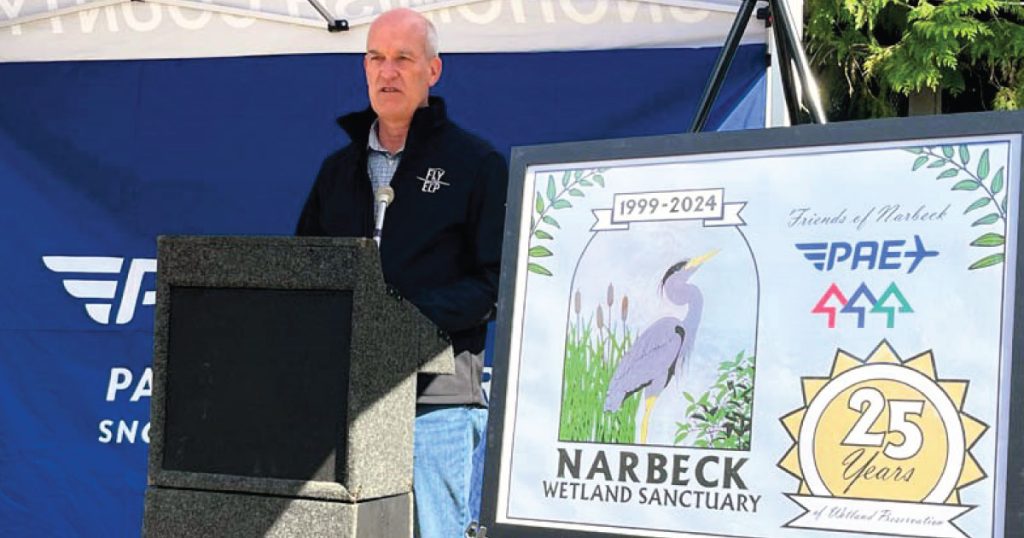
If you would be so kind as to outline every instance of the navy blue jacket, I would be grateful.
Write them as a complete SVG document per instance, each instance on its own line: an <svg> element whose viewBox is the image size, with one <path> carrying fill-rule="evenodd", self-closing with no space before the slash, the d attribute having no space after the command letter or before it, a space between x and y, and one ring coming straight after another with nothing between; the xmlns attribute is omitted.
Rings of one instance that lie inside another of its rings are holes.
<svg viewBox="0 0 1024 538"><path fill-rule="evenodd" d="M480 383L487 320L493 315L497 298L508 169L504 158L487 143L448 120L443 100L431 96L429 106L419 109L413 117L402 157L391 183L396 196L387 210L382 233L381 258L385 282L401 294L451 337L456 359L455 376L419 376L418 404L483 404ZM367 170L367 139L375 114L370 109L340 117L338 122L348 134L352 143L326 158L301 214L296 234L310 236L371 237L373 230L373 193ZM432 178L443 183L432 193L429 184Z"/></svg>

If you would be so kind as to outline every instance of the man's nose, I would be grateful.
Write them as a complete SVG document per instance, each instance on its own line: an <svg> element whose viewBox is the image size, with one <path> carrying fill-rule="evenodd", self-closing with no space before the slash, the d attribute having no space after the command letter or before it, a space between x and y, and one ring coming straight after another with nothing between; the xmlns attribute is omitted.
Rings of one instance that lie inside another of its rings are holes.
<svg viewBox="0 0 1024 538"><path fill-rule="evenodd" d="M383 76L392 77L396 76L398 72L398 68L397 61L390 59L385 59L382 63L380 72Z"/></svg>

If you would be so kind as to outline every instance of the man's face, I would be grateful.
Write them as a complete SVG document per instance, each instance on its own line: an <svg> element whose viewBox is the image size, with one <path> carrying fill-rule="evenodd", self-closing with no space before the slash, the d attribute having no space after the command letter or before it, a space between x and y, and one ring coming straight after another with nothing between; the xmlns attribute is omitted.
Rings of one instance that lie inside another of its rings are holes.
<svg viewBox="0 0 1024 538"><path fill-rule="evenodd" d="M397 14L393 17L383 16L370 27L364 63L370 102L373 109L383 121L409 122L418 107L427 105L429 90L439 79L441 71L441 60L438 56L428 57L426 31L421 22L412 17Z"/></svg>

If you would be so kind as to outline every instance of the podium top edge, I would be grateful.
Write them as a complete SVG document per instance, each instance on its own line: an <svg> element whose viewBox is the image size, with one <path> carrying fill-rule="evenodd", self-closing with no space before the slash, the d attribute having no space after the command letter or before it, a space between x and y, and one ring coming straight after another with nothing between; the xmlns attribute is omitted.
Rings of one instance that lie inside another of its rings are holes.
<svg viewBox="0 0 1024 538"><path fill-rule="evenodd" d="M298 236L250 236L186 235L158 235L157 240L158 246L172 247L182 245L227 247L232 246L280 246L287 245L311 247L367 247L375 245L371 238L359 237L320 237Z"/></svg>

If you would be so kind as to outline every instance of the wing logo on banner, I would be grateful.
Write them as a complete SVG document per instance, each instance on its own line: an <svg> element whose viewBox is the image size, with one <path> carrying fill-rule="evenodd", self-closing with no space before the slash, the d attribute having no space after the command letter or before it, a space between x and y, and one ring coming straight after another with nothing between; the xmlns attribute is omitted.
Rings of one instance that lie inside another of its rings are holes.
<svg viewBox="0 0 1024 538"><path fill-rule="evenodd" d="M90 318L97 323L104 325L110 325L113 307L117 299L119 286L122 282L121 274L125 259L119 257L68 256L43 256L42 261L47 268L56 273L70 275L63 280L64 289L74 298L86 300L85 309ZM130 261L128 272L123 281L123 287L114 322L119 325L127 324L133 320L138 303L143 281L146 274L156 272L157 260L149 258L135 258ZM156 293L152 289L142 293L141 305L149 306L155 304ZM105 279L101 276L113 276Z"/></svg>

